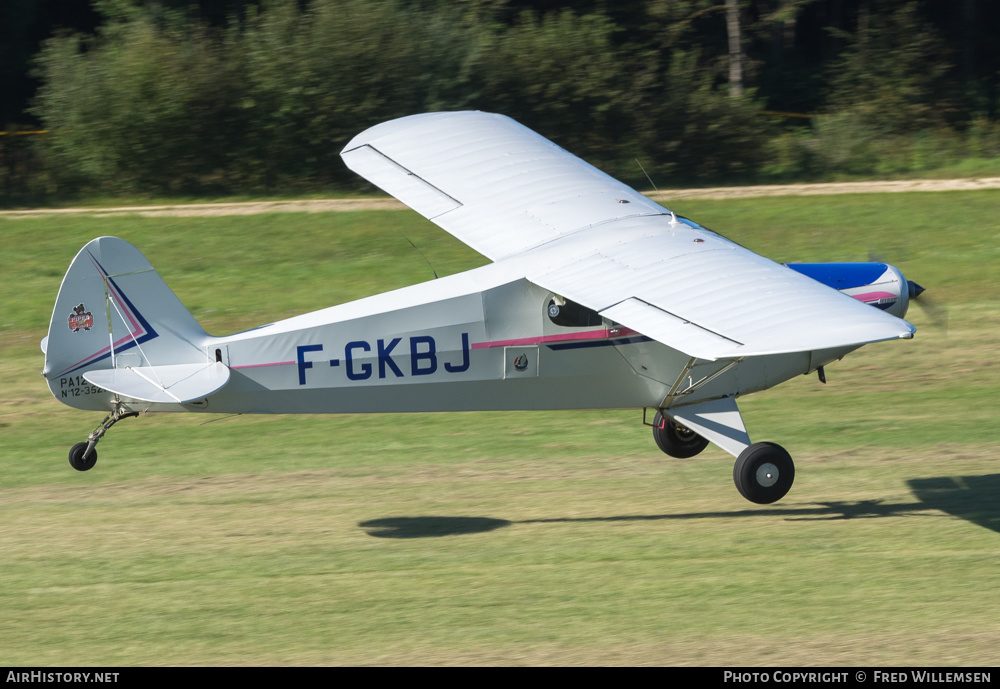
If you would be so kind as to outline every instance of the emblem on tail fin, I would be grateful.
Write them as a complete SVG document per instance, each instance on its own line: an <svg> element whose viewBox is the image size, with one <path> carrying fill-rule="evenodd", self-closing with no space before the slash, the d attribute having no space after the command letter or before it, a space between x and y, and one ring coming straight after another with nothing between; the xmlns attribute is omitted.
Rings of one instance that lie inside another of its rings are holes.
<svg viewBox="0 0 1000 689"><path fill-rule="evenodd" d="M86 311L83 302L77 306L73 308L73 313L68 316L68 327L74 332L78 332L81 328L88 331L92 328L94 324L92 312Z"/></svg>

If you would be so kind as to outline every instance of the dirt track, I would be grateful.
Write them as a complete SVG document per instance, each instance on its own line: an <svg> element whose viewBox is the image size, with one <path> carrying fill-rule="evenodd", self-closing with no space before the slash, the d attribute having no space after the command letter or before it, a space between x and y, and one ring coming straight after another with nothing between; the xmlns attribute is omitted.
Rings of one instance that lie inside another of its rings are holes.
<svg viewBox="0 0 1000 689"><path fill-rule="evenodd" d="M358 210L397 210L406 208L402 203L390 198L362 198L358 199L334 199L169 205L0 211L0 217L28 217L41 215L90 214L101 216L124 214L179 217L190 216L249 215L261 213L353 211ZM679 199L724 199L769 196L794 196L872 193L921 192L992 189L1000 189L1000 177L972 179L881 181L786 185L778 185L664 190L646 193L650 198L665 203Z"/></svg>

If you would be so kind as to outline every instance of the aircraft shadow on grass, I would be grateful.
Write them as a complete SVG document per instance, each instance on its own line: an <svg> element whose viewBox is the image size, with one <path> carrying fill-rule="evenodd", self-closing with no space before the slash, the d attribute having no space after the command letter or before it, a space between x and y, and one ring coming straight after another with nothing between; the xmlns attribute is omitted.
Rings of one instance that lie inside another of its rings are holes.
<svg viewBox="0 0 1000 689"><path fill-rule="evenodd" d="M943 512L1000 533L1000 473L980 476L940 477L912 479L907 482L917 500L913 502L889 503L878 500L850 502L832 502L772 508L655 515L629 515L597 517L534 519L515 521L485 517L453 516L390 517L365 521L357 524L372 537L402 539L452 536L487 532L517 524L683 520L723 518L745 518L765 516L782 516L790 520L840 520L902 516L941 517L934 512Z"/></svg>

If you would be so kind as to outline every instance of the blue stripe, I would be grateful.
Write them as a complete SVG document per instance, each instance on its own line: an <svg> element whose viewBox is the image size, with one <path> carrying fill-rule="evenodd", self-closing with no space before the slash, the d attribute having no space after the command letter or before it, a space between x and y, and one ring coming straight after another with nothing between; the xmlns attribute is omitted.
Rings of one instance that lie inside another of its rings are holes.
<svg viewBox="0 0 1000 689"><path fill-rule="evenodd" d="M144 343L158 336L157 332L132 303L125 293L91 253L91 257L111 284L126 303L130 311L141 323L146 333L138 338L132 338L120 347L114 350L115 355ZM98 357L84 362L70 370L63 372L59 375L66 375L82 368L87 367L111 357L110 351ZM124 323L126 329L130 329L129 323Z"/></svg>
<svg viewBox="0 0 1000 689"><path fill-rule="evenodd" d="M868 262L864 263L817 263L813 264L801 263L784 264L788 267L827 286L840 290L866 286L878 279L885 271L887 267L884 263Z"/></svg>
<svg viewBox="0 0 1000 689"><path fill-rule="evenodd" d="M556 351L587 348L624 345L629 344L652 341L652 338L644 336L637 336L635 337L623 338L615 340L598 340L571 342L551 345L547 345L548 349Z"/></svg>

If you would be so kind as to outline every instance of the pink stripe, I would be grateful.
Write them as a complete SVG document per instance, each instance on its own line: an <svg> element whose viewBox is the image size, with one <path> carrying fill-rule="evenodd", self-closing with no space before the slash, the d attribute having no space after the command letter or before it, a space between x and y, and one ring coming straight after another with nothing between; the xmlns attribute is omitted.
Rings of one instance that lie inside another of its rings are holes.
<svg viewBox="0 0 1000 689"><path fill-rule="evenodd" d="M131 312L127 307L117 290L111 282L107 280L106 285L115 300L127 316L132 326L132 332L133 336L137 332L141 332L145 334L142 327L136 320ZM102 277L106 278L109 276L104 274L100 267L91 255L89 256L94 266ZM124 338L114 344L116 345L128 338Z"/></svg>
<svg viewBox="0 0 1000 689"><path fill-rule="evenodd" d="M297 363L294 361L286 361L284 362L278 362L255 364L244 365L238 366L232 366L229 368L236 369L253 368L286 365L291 365Z"/></svg>
<svg viewBox="0 0 1000 689"><path fill-rule="evenodd" d="M88 361L111 351L112 346L116 348L123 343L135 338L137 338L145 334L145 330L135 318L109 280L106 284L112 297L126 316L132 327L131 332L112 344L92 354L64 369L64 371L73 369ZM97 272L105 279L108 277L101 269L92 256L88 256Z"/></svg>
<svg viewBox="0 0 1000 689"><path fill-rule="evenodd" d="M618 328L617 334L612 335L610 330L606 329L576 333L505 340L472 344L471 349L477 349L510 346L520 346L586 340L608 339L614 337L623 337L638 334L634 330L627 328Z"/></svg>
<svg viewBox="0 0 1000 689"><path fill-rule="evenodd" d="M96 357L103 355L111 350L111 346L107 346L102 349L88 356L63 370L70 370ZM127 335L114 343L115 348L122 343L131 339L131 335Z"/></svg>
<svg viewBox="0 0 1000 689"><path fill-rule="evenodd" d="M144 330L135 318L113 285L109 282L110 291L113 297L118 304L124 314L128 317L133 329L132 334L135 335L136 333L145 334Z"/></svg>
<svg viewBox="0 0 1000 689"><path fill-rule="evenodd" d="M898 296L888 292L880 291L882 292L873 292L861 294L849 295L860 301L866 302L877 301L883 298L894 298Z"/></svg>
<svg viewBox="0 0 1000 689"><path fill-rule="evenodd" d="M95 353L90 355L79 361L65 368L63 372L73 369L82 364L93 358L103 354L110 351L110 346L109 346L102 349Z"/></svg>

